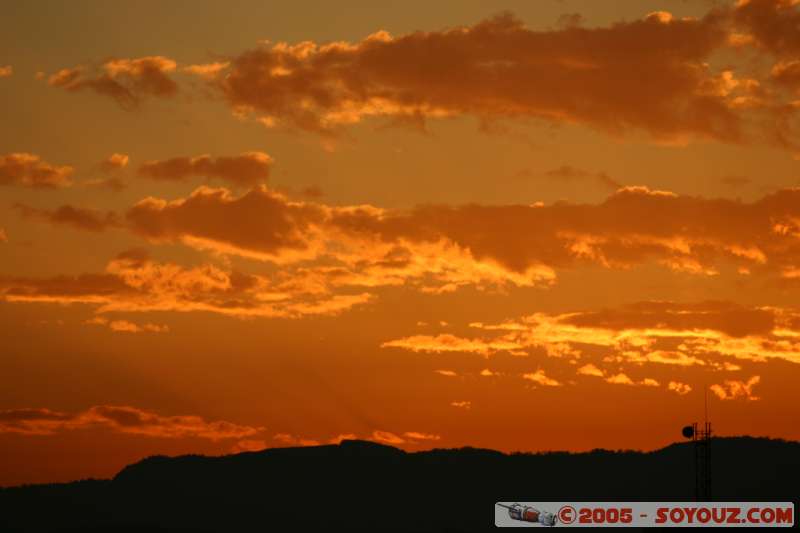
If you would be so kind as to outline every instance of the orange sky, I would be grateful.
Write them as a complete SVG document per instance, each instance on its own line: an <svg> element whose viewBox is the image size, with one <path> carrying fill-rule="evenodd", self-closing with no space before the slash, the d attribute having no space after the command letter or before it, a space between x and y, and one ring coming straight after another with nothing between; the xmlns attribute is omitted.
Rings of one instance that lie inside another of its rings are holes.
<svg viewBox="0 0 800 533"><path fill-rule="evenodd" d="M150 454L221 453L277 446L325 443L356 437L416 449L470 445L505 450L656 448L678 439L680 426L703 416L704 389L717 432L798 439L800 359L800 191L797 171L800 158L800 7L795 0L593 2L587 1L455 1L434 3L300 2L275 9L262 2L83 2L8 6L10 28L0 36L0 195L0 485L110 476L126 464Z"/></svg>

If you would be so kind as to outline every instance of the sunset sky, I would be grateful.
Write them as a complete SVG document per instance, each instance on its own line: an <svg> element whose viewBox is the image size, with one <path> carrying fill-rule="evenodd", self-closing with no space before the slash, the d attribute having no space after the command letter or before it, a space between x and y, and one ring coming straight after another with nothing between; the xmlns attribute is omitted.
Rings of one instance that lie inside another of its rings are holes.
<svg viewBox="0 0 800 533"><path fill-rule="evenodd" d="M680 439L680 427L703 417L704 395L717 434L800 438L800 1L562 0L351 2L80 1L7 2L0 46L0 485L111 476L128 463L152 454L214 454L362 438L410 449L471 446L515 451L659 448Z"/></svg>

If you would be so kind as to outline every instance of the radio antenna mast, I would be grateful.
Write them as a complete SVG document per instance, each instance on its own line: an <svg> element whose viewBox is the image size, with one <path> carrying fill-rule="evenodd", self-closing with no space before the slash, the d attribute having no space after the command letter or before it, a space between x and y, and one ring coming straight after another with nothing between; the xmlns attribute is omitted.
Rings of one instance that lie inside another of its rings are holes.
<svg viewBox="0 0 800 533"><path fill-rule="evenodd" d="M708 420L708 399L707 390L708 388L704 382L703 394L704 396L704 423L701 429L697 421L683 428L682 433L684 437L692 441L694 461L695 489L695 497L696 501L711 501L711 445L712 428L711 424Z"/></svg>

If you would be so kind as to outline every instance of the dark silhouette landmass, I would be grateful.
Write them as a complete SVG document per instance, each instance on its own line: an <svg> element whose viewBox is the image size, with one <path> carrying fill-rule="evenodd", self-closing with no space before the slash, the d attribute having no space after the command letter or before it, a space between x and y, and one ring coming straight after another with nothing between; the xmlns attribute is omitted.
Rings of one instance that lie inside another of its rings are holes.
<svg viewBox="0 0 800 533"><path fill-rule="evenodd" d="M411 453L367 441L344 441L338 445L275 449L224 456L151 457L124 468L112 480L86 480L63 484L37 485L0 489L0 531L176 531L219 532L258 531L386 531L449 532L493 530L495 501L690 501L694 500L693 451L691 443L677 443L652 452L594 450L586 453L504 453L476 448L440 449ZM713 438L713 498L718 501L795 501L800 493L800 443L760 437Z"/></svg>

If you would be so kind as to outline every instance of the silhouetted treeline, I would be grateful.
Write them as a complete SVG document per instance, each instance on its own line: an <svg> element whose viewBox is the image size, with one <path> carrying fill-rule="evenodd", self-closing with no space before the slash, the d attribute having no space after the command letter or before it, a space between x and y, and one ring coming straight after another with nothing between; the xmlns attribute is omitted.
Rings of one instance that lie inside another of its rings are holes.
<svg viewBox="0 0 800 533"><path fill-rule="evenodd" d="M693 452L691 443L674 444L652 453L596 450L588 453L505 454L489 450L468 448L407 453L392 447L361 441L344 441L339 445L273 449L219 457L187 456L171 458L157 455L125 468L111 480L89 480L65 484L27 486L0 490L0 531L304 531L318 528L333 531L395 531L440 532L481 531L493 528L495 501L556 501L651 500L686 501L694 500ZM794 501L800 492L800 442L739 437L713 439L713 496L715 500Z"/></svg>

